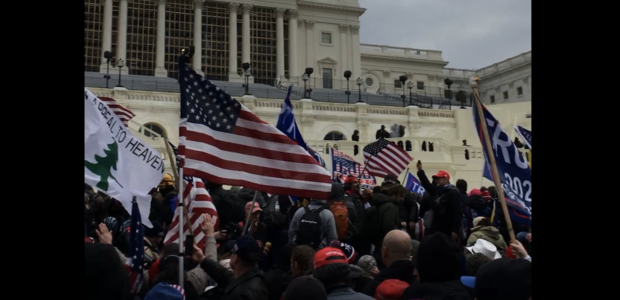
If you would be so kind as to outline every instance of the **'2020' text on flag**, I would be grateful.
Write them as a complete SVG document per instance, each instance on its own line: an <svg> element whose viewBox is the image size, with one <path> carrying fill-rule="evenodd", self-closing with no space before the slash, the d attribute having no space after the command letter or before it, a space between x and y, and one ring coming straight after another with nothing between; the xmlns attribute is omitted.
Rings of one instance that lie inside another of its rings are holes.
<svg viewBox="0 0 620 300"><path fill-rule="evenodd" d="M132 198L136 196L143 224L149 227L152 226L149 220L150 204L151 197L148 193L161 182L165 172L164 164L160 153L133 135L107 104L102 101L87 89L85 89L85 106L84 116L85 146L84 150L85 158L85 182L100 191L120 201L128 212L132 212Z"/></svg>

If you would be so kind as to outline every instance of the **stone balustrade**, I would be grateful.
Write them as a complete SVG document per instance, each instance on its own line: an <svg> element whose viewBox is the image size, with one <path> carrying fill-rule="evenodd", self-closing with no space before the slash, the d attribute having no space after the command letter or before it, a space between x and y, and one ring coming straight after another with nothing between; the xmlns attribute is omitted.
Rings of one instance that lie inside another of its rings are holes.
<svg viewBox="0 0 620 300"><path fill-rule="evenodd" d="M363 54L378 54L390 56L404 56L414 58L419 58L433 60L443 60L442 55L442 51L432 50L415 49L411 48L397 47L382 45L364 44L360 44L360 52Z"/></svg>

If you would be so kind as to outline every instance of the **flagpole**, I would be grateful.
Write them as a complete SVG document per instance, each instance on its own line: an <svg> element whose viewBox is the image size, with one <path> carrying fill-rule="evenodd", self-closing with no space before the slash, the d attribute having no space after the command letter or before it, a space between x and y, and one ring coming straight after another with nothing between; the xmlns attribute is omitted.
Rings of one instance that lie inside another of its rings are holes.
<svg viewBox="0 0 620 300"><path fill-rule="evenodd" d="M492 146L482 105L479 95L478 86L477 82L475 82L480 80L476 77L477 81L470 80L471 87L480 121L480 127L482 128L484 139L483 147L486 147L487 156L490 161L492 177L497 190L502 209L511 241L516 241L516 239L513 228L508 209L504 195L504 193L496 163L494 152Z"/></svg>
<svg viewBox="0 0 620 300"><path fill-rule="evenodd" d="M184 226L184 213L179 213L179 223L178 221L179 238L179 286L182 287L184 286ZM178 185L179 183L178 196L178 206L182 208L182 212L184 208L183 189L184 191L183 182L183 167L180 167L179 170ZM191 226L190 229L191 232Z"/></svg>
<svg viewBox="0 0 620 300"><path fill-rule="evenodd" d="M408 166L404 174L403 179L401 182L405 182L406 177L409 172L409 168Z"/></svg>
<svg viewBox="0 0 620 300"><path fill-rule="evenodd" d="M168 154L171 159L170 160L171 167L173 171L173 175L175 176L175 182L176 180L179 184L178 186L180 186L179 176L178 171L176 164L176 156L175 156L171 146L168 138L164 138ZM182 209L182 213L184 214L185 222L190 232L190 234L192 233L192 229L191 222L188 216L188 210L187 206L183 206ZM182 197L184 195L182 194L176 196L178 197Z"/></svg>
<svg viewBox="0 0 620 300"><path fill-rule="evenodd" d="M257 198L258 192L258 190L256 190L249 210L247 213L248 213L244 227L243 234L244 235L248 228L250 220L251 214L252 216L252 211Z"/></svg>

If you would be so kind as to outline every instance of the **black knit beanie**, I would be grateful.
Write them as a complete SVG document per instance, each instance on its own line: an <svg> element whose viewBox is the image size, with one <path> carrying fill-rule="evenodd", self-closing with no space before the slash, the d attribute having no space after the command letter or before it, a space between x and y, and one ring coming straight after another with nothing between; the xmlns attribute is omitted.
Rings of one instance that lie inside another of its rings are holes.
<svg viewBox="0 0 620 300"><path fill-rule="evenodd" d="M303 276L295 279L291 281L283 295L283 300L327 300L327 295L326 290L323 284L317 279L310 276Z"/></svg>

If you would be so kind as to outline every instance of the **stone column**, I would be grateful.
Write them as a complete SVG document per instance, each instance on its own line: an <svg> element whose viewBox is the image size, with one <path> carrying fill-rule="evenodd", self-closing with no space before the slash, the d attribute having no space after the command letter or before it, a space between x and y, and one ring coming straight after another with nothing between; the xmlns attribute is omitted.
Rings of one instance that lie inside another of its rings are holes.
<svg viewBox="0 0 620 300"><path fill-rule="evenodd" d="M313 77L319 76L317 68L315 67L314 48L315 44L314 43L314 27L315 21L309 20L305 20L306 34L306 67L310 67L315 69L315 73L313 73Z"/></svg>
<svg viewBox="0 0 620 300"><path fill-rule="evenodd" d="M168 74L165 68L165 26L166 4L166 0L158 0L157 23L156 53L156 60L155 77L167 77Z"/></svg>
<svg viewBox="0 0 620 300"><path fill-rule="evenodd" d="M112 51L111 47L112 45L112 18L113 0L105 0L104 4L103 21L102 50L101 54L100 73L107 73L107 60L103 54L106 51Z"/></svg>
<svg viewBox="0 0 620 300"><path fill-rule="evenodd" d="M289 82L297 82L297 77L301 75L297 73L297 33L298 29L297 26L298 18L298 14L297 10L288 10L289 22Z"/></svg>
<svg viewBox="0 0 620 300"><path fill-rule="evenodd" d="M340 47L341 57L340 59L341 73L344 74L344 71L349 70L347 50L347 39L348 25L344 24L339 24L340 34ZM347 84L346 80L340 80L341 84L341 88L346 88ZM352 74L351 80L360 76L362 74ZM350 85L354 82L349 82ZM341 77L336 77L339 78Z"/></svg>
<svg viewBox="0 0 620 300"><path fill-rule="evenodd" d="M117 47L116 60L122 59L125 65L125 66L121 68L121 74L127 75L128 73L127 49L127 24L128 4L128 0L120 0L119 9L119 13L118 35Z"/></svg>
<svg viewBox="0 0 620 300"><path fill-rule="evenodd" d="M242 64L247 62L251 64L251 42L250 35L251 37L250 18L250 13L254 5L248 4L243 4L243 10L242 33ZM252 84L254 76L249 76L249 80Z"/></svg>
<svg viewBox="0 0 620 300"><path fill-rule="evenodd" d="M352 72L355 74L361 74L361 67L360 40L359 31L360 25L350 25L351 33L351 38L352 50L351 55L353 58L353 63L350 67Z"/></svg>
<svg viewBox="0 0 620 300"><path fill-rule="evenodd" d="M194 19L193 38L194 54L192 58L192 67L197 73L202 75L205 74L201 71L202 57L202 8L205 0L194 0Z"/></svg>
<svg viewBox="0 0 620 300"><path fill-rule="evenodd" d="M531 101L530 97L530 93L529 80L530 76L528 76L524 78L523 77L522 82L523 96L525 97L525 101Z"/></svg>
<svg viewBox="0 0 620 300"><path fill-rule="evenodd" d="M232 2L229 5L229 73L229 82L241 82L241 78L238 73L238 49L237 20L237 14L238 8L240 4Z"/></svg>
<svg viewBox="0 0 620 300"><path fill-rule="evenodd" d="M285 9L283 8L276 8L276 34L277 42L276 46L277 54L277 78L280 80L284 79L285 72L284 53L284 25L283 20Z"/></svg>

